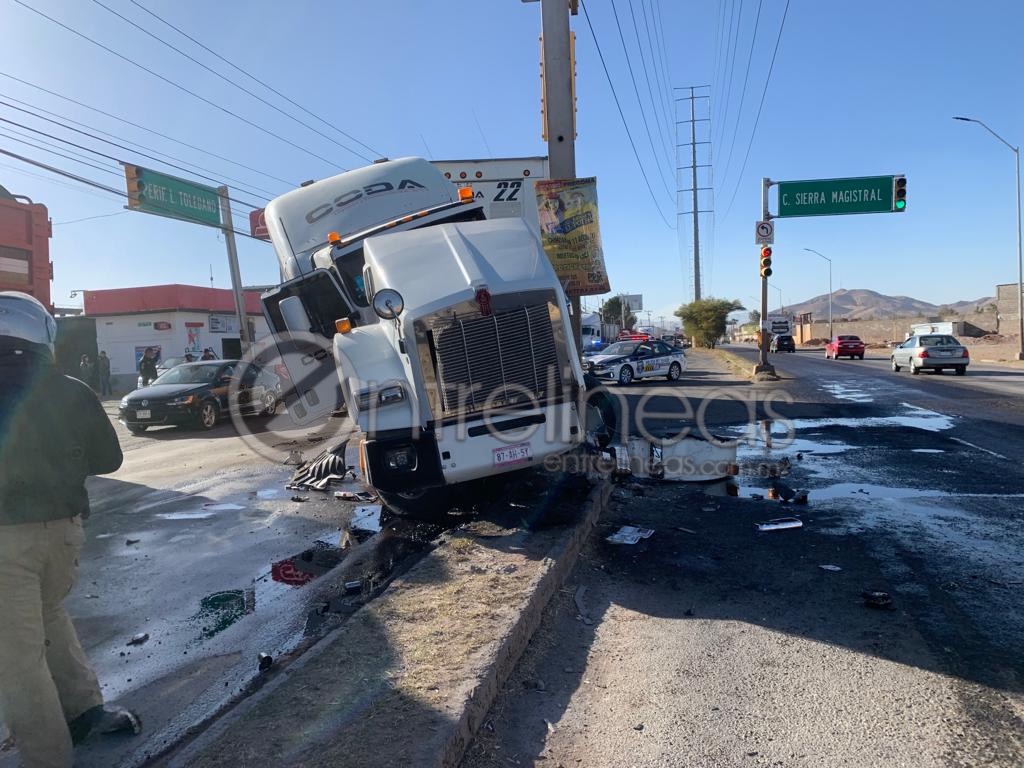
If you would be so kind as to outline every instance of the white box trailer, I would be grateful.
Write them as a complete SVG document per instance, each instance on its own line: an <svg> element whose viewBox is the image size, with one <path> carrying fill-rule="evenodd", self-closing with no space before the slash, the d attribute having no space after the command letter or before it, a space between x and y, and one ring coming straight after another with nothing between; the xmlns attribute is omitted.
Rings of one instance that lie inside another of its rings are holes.
<svg viewBox="0 0 1024 768"><path fill-rule="evenodd" d="M472 186L475 200L483 204L486 218L490 220L517 217L521 217L535 230L539 230L539 223L534 180L549 178L548 158L541 156L533 157L430 161L433 165L458 187Z"/></svg>

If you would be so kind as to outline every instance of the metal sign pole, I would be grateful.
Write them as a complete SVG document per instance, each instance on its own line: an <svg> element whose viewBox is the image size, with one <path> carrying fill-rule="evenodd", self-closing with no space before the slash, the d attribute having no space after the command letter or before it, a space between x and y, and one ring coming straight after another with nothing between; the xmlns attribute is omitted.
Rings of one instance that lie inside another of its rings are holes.
<svg viewBox="0 0 1024 768"><path fill-rule="evenodd" d="M243 355L247 352L252 341L249 336L246 311L234 234L228 187L223 185L217 189L220 201L222 229L225 239L236 312L238 318L240 343Z"/></svg>
<svg viewBox="0 0 1024 768"><path fill-rule="evenodd" d="M759 355L757 364L754 369L755 374L763 373L771 375L775 375L775 369L768 361L768 335L766 331L768 311L768 282L766 277L761 277L760 314ZM767 222L771 219L768 200L770 187L772 183L769 178L762 178L762 215L761 220Z"/></svg>

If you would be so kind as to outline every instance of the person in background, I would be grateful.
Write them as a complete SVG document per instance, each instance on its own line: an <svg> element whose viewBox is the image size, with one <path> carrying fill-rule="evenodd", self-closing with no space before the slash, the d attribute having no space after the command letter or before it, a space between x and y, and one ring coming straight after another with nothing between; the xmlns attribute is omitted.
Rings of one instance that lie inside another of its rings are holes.
<svg viewBox="0 0 1024 768"><path fill-rule="evenodd" d="M92 383L94 376L95 369L92 361L88 354L84 354L81 356L79 369L80 373L79 378L83 383L89 384L92 388Z"/></svg>
<svg viewBox="0 0 1024 768"><path fill-rule="evenodd" d="M0 711L25 766L67 768L73 765L73 745L94 733L142 730L138 716L124 708L104 706L102 692L63 604L77 577L77 560L85 538L82 523L90 508L84 480L89 476L113 472L120 467L123 459L117 436L95 393L81 382L57 372L52 354L57 324L39 301L22 292L0 292Z"/></svg>
<svg viewBox="0 0 1024 768"><path fill-rule="evenodd" d="M101 396L108 396L112 395L111 380L111 367L110 360L105 351L101 351L97 360L97 370L100 394Z"/></svg>
<svg viewBox="0 0 1024 768"><path fill-rule="evenodd" d="M157 378L157 359L155 351L152 347L147 347L142 358L139 363L139 372L143 387L148 386L151 382Z"/></svg>
<svg viewBox="0 0 1024 768"><path fill-rule="evenodd" d="M205 361L210 360L217 360L216 356L212 348L206 348L203 352L201 360Z"/></svg>

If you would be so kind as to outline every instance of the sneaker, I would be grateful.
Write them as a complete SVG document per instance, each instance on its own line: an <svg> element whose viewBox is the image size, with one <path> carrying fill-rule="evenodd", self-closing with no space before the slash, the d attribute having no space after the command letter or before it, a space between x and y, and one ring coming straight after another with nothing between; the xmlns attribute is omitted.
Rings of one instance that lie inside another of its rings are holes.
<svg viewBox="0 0 1024 768"><path fill-rule="evenodd" d="M101 705L90 709L70 722L68 726L74 744L78 744L85 740L94 733L107 734L123 732L131 732L134 736L141 732L141 720L137 714L123 707Z"/></svg>

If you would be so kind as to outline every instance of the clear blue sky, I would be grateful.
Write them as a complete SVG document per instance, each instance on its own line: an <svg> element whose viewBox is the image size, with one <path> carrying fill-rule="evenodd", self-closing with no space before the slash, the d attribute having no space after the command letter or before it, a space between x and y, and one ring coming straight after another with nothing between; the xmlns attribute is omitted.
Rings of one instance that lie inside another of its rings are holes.
<svg viewBox="0 0 1024 768"><path fill-rule="evenodd" d="M663 18L671 87L712 82L716 216L703 216L704 293L752 303L758 289L753 224L759 213L760 178L791 179L906 173L910 200L907 213L778 221L774 283L788 304L827 292L826 264L802 248L815 248L833 259L835 288L867 288L941 303L992 295L996 283L1016 281L1013 154L978 126L952 121L954 113L981 118L1015 145L1024 138L1024 109L1019 83L1024 67L1024 3L1008 0L837 3L792 0L773 74L745 171L739 175L786 0L763 0L746 95L734 130L759 0L631 0L639 20L644 9ZM413 0L215 3L138 1L378 152L393 157L418 153L439 159L540 154L538 57L539 5L510 0ZM28 0L24 1L194 91L333 161L329 164L265 135L61 29L10 0L0 0L0 69L291 182L324 177L364 161L245 95L116 18L90 0ZM223 242L215 231L133 212L69 224L64 222L121 211L122 202L105 193L47 180L48 174L0 157L0 184L48 205L53 221L54 298L66 304L71 290L173 282L208 284L211 264L216 286L229 285ZM578 174L598 176L604 248L614 291L642 293L656 320L691 297L689 219L682 219L683 244L658 215L632 152L582 11L572 22L578 38ZM650 103L628 0L615 0L654 140L651 152L609 0L589 0L588 9L650 183L670 223L676 222L664 114ZM230 176L277 194L289 186L200 154L1 77L0 92L201 165L213 177ZM172 32L127 0L102 2L275 102L281 102ZM242 239L239 246L245 283L273 283L278 270L269 245ZM123 189L115 163L97 159L112 175L0 137L0 145ZM722 66L722 27L740 18L734 64ZM0 115L69 138L71 134L0 106ZM154 168L158 163L108 146L108 154ZM657 99L660 82L646 58ZM647 31L640 20L640 38L647 55Z"/></svg>

